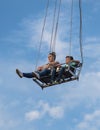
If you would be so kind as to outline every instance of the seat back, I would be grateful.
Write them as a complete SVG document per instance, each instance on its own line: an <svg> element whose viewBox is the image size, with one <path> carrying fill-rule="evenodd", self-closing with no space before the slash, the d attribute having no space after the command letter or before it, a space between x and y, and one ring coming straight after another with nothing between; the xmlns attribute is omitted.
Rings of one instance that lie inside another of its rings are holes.
<svg viewBox="0 0 100 130"><path fill-rule="evenodd" d="M75 77L79 77L80 70L82 66L82 63L78 62L73 62L69 64L69 68L67 69L66 70L64 74L65 76L65 78Z"/></svg>

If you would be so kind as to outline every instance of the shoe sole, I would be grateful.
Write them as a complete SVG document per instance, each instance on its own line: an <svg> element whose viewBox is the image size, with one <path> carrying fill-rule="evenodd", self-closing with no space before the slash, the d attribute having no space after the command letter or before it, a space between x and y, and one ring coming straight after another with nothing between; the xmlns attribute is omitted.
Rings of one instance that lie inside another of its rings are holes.
<svg viewBox="0 0 100 130"><path fill-rule="evenodd" d="M21 79L22 77L20 74L18 69L16 69L16 72Z"/></svg>

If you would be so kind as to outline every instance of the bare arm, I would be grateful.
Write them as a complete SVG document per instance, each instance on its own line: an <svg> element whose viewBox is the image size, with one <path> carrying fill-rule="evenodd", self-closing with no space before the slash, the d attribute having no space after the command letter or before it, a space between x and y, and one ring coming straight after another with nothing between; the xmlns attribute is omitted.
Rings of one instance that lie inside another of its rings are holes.
<svg viewBox="0 0 100 130"><path fill-rule="evenodd" d="M45 65L40 66L36 69L39 71L43 71L41 70L45 69L49 68L49 64L45 64Z"/></svg>
<svg viewBox="0 0 100 130"><path fill-rule="evenodd" d="M61 64L58 62L53 61L55 62L50 62L49 64L49 68L51 66L56 67Z"/></svg>
<svg viewBox="0 0 100 130"><path fill-rule="evenodd" d="M38 67L37 70L40 71L44 69L47 69L51 67L56 67L60 66L60 63L58 62L54 62L56 61L52 62L49 63Z"/></svg>
<svg viewBox="0 0 100 130"><path fill-rule="evenodd" d="M41 71L43 68L43 66L40 66L36 69L39 71Z"/></svg>

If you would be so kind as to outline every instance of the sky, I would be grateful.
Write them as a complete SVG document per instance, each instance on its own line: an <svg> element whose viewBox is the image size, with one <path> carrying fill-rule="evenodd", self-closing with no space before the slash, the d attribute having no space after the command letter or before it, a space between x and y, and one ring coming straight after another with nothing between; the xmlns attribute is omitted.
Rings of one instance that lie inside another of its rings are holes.
<svg viewBox="0 0 100 130"><path fill-rule="evenodd" d="M47 88L42 91L40 87L31 79L23 78L22 79L17 76L15 71L17 67L19 69L23 72L31 72L35 70L40 41L41 33L43 26L43 22L45 14L47 0L43 0L39 1L35 0L0 0L0 129L3 130L68 130L99 130L100 128L100 67L100 27L100 0L82 0L82 20L83 26L82 30L83 56L84 60L82 69L79 81L75 81L59 85L54 86ZM59 20L57 36L56 41L56 46L57 60L60 62L64 62L65 56L69 54L69 48L70 26L70 10L71 0L62 0L61 9ZM50 0L49 8L43 36L41 49L40 52L40 56L38 65L42 65L47 63L47 57L50 47L50 39L52 26L52 22L54 6L55 0ZM74 0L73 7L73 13L72 36L72 54L76 60L81 60L79 46L79 15L78 0Z"/></svg>

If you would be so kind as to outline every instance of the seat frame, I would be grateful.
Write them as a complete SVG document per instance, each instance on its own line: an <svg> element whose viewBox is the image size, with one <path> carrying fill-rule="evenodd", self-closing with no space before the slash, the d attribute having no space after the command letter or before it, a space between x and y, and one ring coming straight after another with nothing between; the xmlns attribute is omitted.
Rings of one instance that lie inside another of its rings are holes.
<svg viewBox="0 0 100 130"><path fill-rule="evenodd" d="M65 71L63 75L63 80L60 82L54 83L50 83L51 79L50 81L51 77L50 79L51 75L45 76L44 76L39 79L35 77L34 76L33 81L37 84L43 89L47 87L48 87L60 84L72 81L77 80L79 80L79 77L82 66L82 63L78 63L74 66L69 65L68 69L66 69L66 73ZM56 77L58 74L58 72L56 72Z"/></svg>

